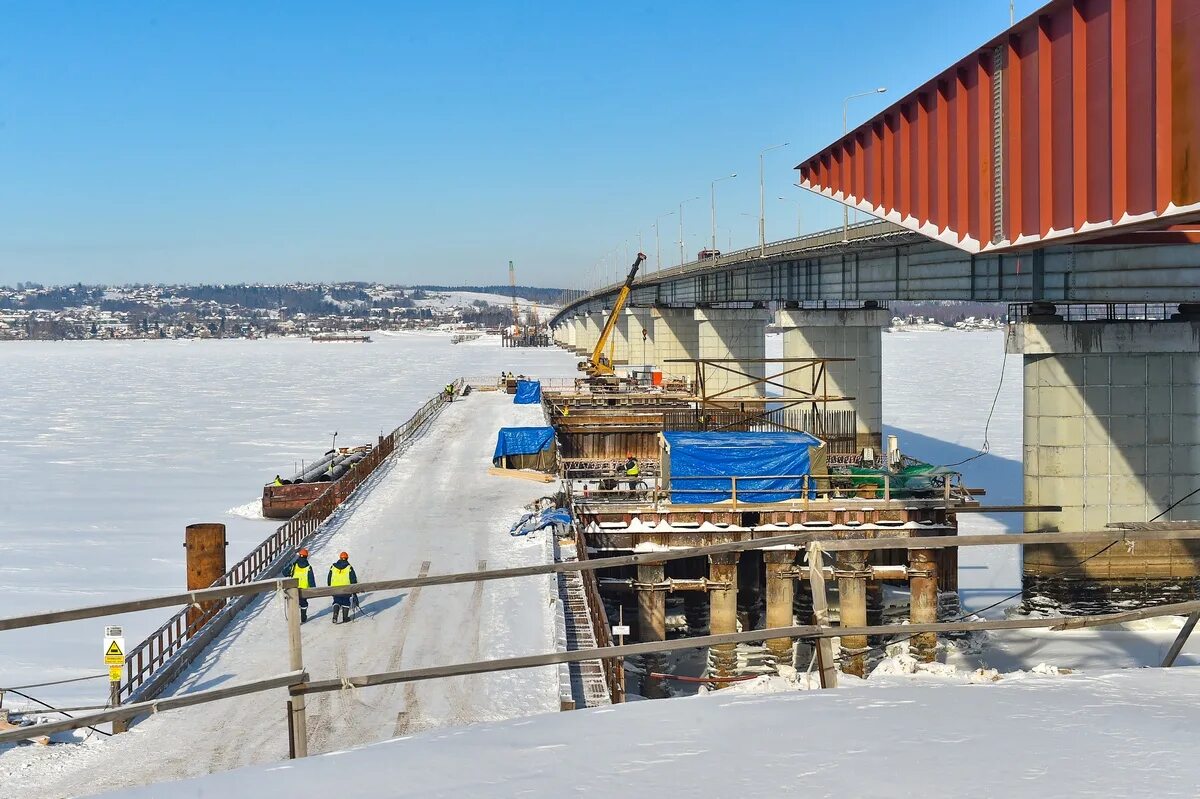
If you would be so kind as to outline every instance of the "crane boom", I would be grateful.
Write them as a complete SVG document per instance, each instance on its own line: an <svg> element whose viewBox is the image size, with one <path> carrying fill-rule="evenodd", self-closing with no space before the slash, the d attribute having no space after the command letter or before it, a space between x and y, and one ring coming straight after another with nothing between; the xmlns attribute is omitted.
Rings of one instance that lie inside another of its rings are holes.
<svg viewBox="0 0 1200 799"><path fill-rule="evenodd" d="M520 336L520 331L519 308L517 298L515 274L515 269L513 261L509 260L509 275L512 303L512 307L513 323L516 328L514 332Z"/></svg>
<svg viewBox="0 0 1200 799"><path fill-rule="evenodd" d="M597 340L590 359L584 367L590 377L609 376L614 373L611 362L611 357L604 357L604 351L611 337L617 321L630 294L633 283L640 265L646 258L645 254L639 252L622 287L618 293L612 309Z"/></svg>

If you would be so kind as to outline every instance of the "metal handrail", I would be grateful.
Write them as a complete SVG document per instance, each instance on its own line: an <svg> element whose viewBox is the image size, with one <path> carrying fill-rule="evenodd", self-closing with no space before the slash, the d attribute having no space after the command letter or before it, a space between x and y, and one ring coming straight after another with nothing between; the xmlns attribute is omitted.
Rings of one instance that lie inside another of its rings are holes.
<svg viewBox="0 0 1200 799"><path fill-rule="evenodd" d="M445 403L445 396L440 392L424 404L403 424L379 440L377 445L344 477L330 486L218 578L210 587L236 585L255 581L272 574L283 566L290 554L306 542L329 516L402 444L415 435ZM244 603L230 600L207 603L202 614L189 622L188 615L192 608L183 608L142 641L128 650L125 660L125 678L119 688L118 696L122 702L148 698L164 687L164 679L156 679L152 687L142 690L169 665L173 674L182 670L198 652L183 655L189 643L200 639L200 631L211 632L210 625L224 626L232 615L228 610L240 610ZM457 390L463 380L454 381Z"/></svg>

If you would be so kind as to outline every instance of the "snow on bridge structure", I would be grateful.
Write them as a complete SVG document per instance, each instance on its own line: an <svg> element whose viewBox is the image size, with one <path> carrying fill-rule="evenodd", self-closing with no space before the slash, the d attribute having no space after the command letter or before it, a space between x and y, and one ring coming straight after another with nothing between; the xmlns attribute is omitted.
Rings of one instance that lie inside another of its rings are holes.
<svg viewBox="0 0 1200 799"><path fill-rule="evenodd" d="M1186 0L1055 0L798 166L801 186L882 218L734 252L641 276L617 325L614 362L646 363L670 375L684 361L723 361L748 374L764 359L764 327L771 321L783 334L784 358L854 359L828 375L831 390L851 398L828 408L854 411L868 436L881 430L882 340L889 300L969 300L1013 303L1008 347L1025 358L1025 502L1061 504L1063 512L1029 515L1025 529L1094 530L1107 524L1200 518L1200 400L1200 128L1200 4ZM1110 552L1089 561L1088 576L1118 586L1131 580L1185 581L1189 591L1200 591L1200 557L1179 544L1137 553ZM578 297L551 320L556 342L580 354L590 353L618 285ZM1025 551L1026 577L1047 591L1062 566L1093 554L1080 550L1031 547ZM761 387L746 389L747 400L763 398Z"/></svg>

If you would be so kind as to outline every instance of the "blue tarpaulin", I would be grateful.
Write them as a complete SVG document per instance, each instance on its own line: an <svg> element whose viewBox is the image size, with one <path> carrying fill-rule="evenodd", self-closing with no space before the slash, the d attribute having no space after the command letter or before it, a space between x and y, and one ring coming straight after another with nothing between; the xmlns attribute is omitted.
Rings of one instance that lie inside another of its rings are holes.
<svg viewBox="0 0 1200 799"><path fill-rule="evenodd" d="M516 384L516 392L514 398L514 404L536 404L541 402L541 386L539 381L527 380L518 380Z"/></svg>
<svg viewBox="0 0 1200 799"><path fill-rule="evenodd" d="M551 426L544 427L508 427L500 429L497 443L493 458L493 465L501 466L503 456L536 454L553 446L554 430Z"/></svg>
<svg viewBox="0 0 1200 799"><path fill-rule="evenodd" d="M559 508L550 508L539 512L525 514L510 530L510 536L522 536L527 535L537 530L548 527L555 527L570 528L571 518L569 511Z"/></svg>
<svg viewBox="0 0 1200 799"><path fill-rule="evenodd" d="M733 477L737 477L737 501L751 503L781 502L803 496L804 476L810 474L811 468L809 448L822 445L820 440L806 433L792 432L663 432L668 448L671 501L676 503L705 504L724 501L732 498ZM810 480L810 495L816 495Z"/></svg>

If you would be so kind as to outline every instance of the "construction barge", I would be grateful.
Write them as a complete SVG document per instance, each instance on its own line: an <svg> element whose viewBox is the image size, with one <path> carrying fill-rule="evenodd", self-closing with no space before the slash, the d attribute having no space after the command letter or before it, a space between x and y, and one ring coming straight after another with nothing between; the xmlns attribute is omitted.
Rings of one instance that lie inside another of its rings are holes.
<svg viewBox="0 0 1200 799"><path fill-rule="evenodd" d="M310 341L320 343L325 342L366 343L370 343L371 339L369 335L362 334L340 333L320 333L310 337Z"/></svg>
<svg viewBox="0 0 1200 799"><path fill-rule="evenodd" d="M305 506L342 481L372 449L370 445L336 448L329 451L319 460L301 468L290 480L278 476L270 483L264 486L262 496L262 512L264 517L272 519L289 519L301 511Z"/></svg>

